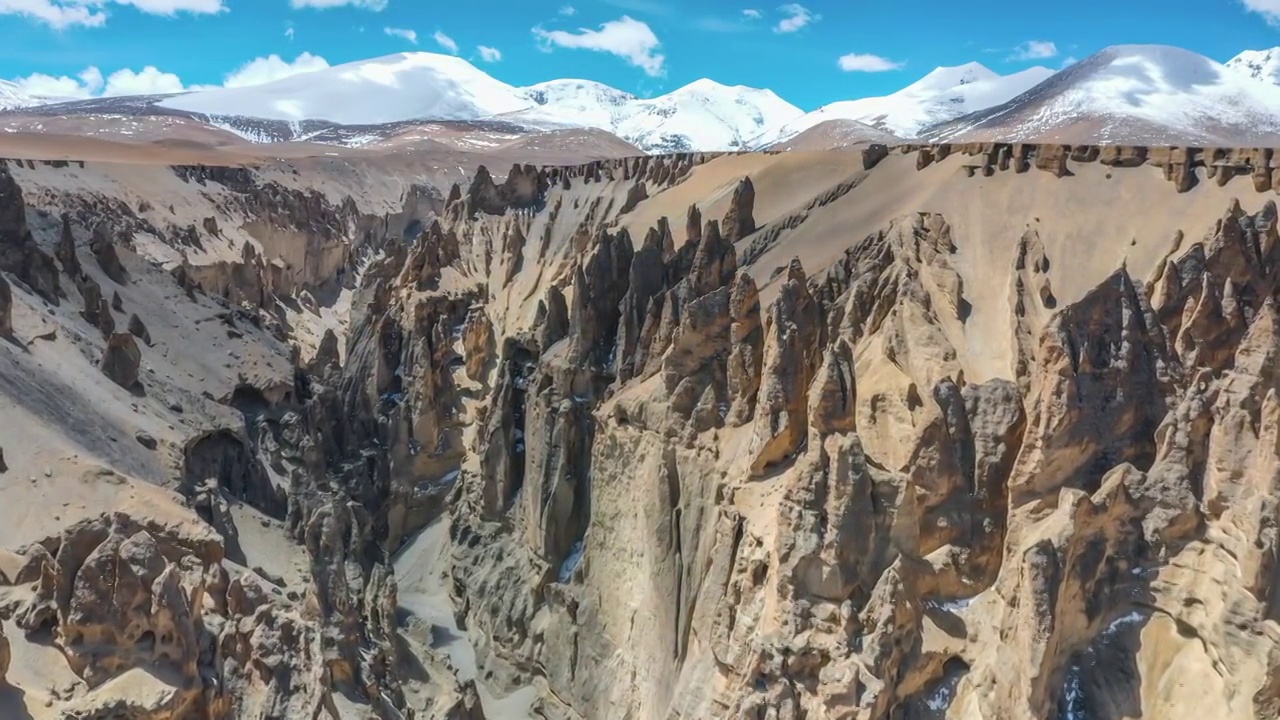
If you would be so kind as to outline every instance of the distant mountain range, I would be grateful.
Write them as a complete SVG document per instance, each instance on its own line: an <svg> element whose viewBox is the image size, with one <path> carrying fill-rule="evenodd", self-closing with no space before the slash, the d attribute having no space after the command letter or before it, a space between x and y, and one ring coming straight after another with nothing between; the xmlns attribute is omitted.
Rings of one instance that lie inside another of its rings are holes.
<svg viewBox="0 0 1280 720"><path fill-rule="evenodd" d="M210 89L168 96L120 97L64 102L24 95L16 84L0 81L0 110L23 115L155 115L193 118L253 142L304 140L359 146L431 121L480 123L510 132L589 128L607 131L647 152L809 149L911 139L934 141L999 140L1136 143L1262 144L1280 140L1280 50L1246 51L1224 65L1179 47L1134 45L1111 47L1059 72L1037 66L1005 77L977 63L936 69L894 94L832 103L807 114L769 90L725 85L703 79L656 98L640 98L600 83L576 79L555 80L522 88L501 82L459 57L427 53L405 53L330 67L252 87Z"/></svg>

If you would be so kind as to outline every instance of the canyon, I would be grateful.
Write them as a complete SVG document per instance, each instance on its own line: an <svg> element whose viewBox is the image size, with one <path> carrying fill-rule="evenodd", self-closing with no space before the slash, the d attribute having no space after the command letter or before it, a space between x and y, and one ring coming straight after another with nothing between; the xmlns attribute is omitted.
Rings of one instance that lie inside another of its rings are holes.
<svg viewBox="0 0 1280 720"><path fill-rule="evenodd" d="M0 163L0 684L0 716L35 720L675 718L831 719L1274 717L1280 714L1277 508L1280 474L1279 160L1271 149L990 143L860 144L846 151L626 155L563 163L568 152L381 156L352 154L223 162L172 147L142 159L105 152L71 161L61 147Z"/></svg>

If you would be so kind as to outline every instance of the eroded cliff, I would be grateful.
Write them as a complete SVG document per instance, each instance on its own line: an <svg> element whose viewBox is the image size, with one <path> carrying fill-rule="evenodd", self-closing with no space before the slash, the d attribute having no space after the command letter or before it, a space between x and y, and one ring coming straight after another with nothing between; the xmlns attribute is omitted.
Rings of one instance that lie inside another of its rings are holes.
<svg viewBox="0 0 1280 720"><path fill-rule="evenodd" d="M42 362L40 332L72 332L88 371L112 380L96 402L135 403L156 436L125 453L78 439L41 478L40 442L84 430L5 383L5 400L53 429L6 448L5 493L57 485L74 450L104 467L74 480L125 488L54 532L27 531L0 567L4 593L0 662L46 639L70 674L46 696L67 717L281 717L816 718L1273 717L1277 709L1276 545L1278 234L1269 151L1007 146L872 148L861 154L683 155L478 174L468 187L426 188L407 178L385 197L306 192L267 173L211 168L170 170L186 204L171 216L213 217L194 231L199 247L154 218L158 198L105 213L116 233L80 231L76 203L112 208L110 192L82 195L52 168L6 172L0 190L0 263L14 284L0 322L16 340L0 380ZM453 620L474 651L473 668L422 628L425 596L449 596ZM196 384L169 366L234 341L240 355ZM109 332L113 293L146 331ZM140 294L163 287L165 312ZM112 433L142 421L102 420ZM84 378L71 364L52 376Z"/></svg>

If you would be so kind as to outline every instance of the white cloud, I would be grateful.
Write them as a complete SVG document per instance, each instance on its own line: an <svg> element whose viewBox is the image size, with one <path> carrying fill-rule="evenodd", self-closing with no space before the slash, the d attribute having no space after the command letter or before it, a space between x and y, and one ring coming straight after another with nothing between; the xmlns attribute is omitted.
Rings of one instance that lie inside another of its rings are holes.
<svg viewBox="0 0 1280 720"><path fill-rule="evenodd" d="M839 57L838 62L839 68L846 72L863 72L872 73L892 71L902 68L903 63L897 62L872 54L865 54L852 53Z"/></svg>
<svg viewBox="0 0 1280 720"><path fill-rule="evenodd" d="M559 30L548 31L536 26L532 31L543 44L544 49L548 51L555 47L590 50L612 54L641 69L648 75L656 77L664 74L665 57L659 51L662 44L647 24L624 15L619 19L603 23L598 31L581 27L577 33Z"/></svg>
<svg viewBox="0 0 1280 720"><path fill-rule="evenodd" d="M570 17L575 15L577 11L575 7L571 5L564 5L558 10L559 14L563 16Z"/></svg>
<svg viewBox="0 0 1280 720"><path fill-rule="evenodd" d="M142 71L136 72L130 69L123 69L115 72L108 76L103 94L105 96L163 94L182 92L185 88L180 77L172 73L163 72L153 66L145 66Z"/></svg>
<svg viewBox="0 0 1280 720"><path fill-rule="evenodd" d="M1050 41L1033 40L1022 43L1015 49L1011 59L1016 60L1021 60L1044 59L1056 57L1059 52L1055 43Z"/></svg>
<svg viewBox="0 0 1280 720"><path fill-rule="evenodd" d="M295 31L294 27L288 25L284 33L285 37L291 41L295 38Z"/></svg>
<svg viewBox="0 0 1280 720"><path fill-rule="evenodd" d="M286 61L278 55L273 54L266 57L258 57L225 76L223 86L230 88L256 85L303 73L328 68L329 64L324 58L304 51L291 62Z"/></svg>
<svg viewBox="0 0 1280 720"><path fill-rule="evenodd" d="M762 11L758 9L742 9L742 14L746 17L750 19L761 19L763 15Z"/></svg>
<svg viewBox="0 0 1280 720"><path fill-rule="evenodd" d="M73 26L100 27L105 24L108 14L106 10L108 6L129 6L148 14L170 16L180 13L209 14L218 13L227 10L223 0L0 0L0 15L20 15L60 30Z"/></svg>
<svg viewBox="0 0 1280 720"><path fill-rule="evenodd" d="M214 14L222 12L227 9L223 0L112 0L117 4L131 6L145 13L170 16L183 12L198 14ZM74 0L75 3L92 5L101 4L101 0Z"/></svg>
<svg viewBox="0 0 1280 720"><path fill-rule="evenodd" d="M153 66L146 66L140 71L121 69L105 77L97 67L90 66L74 77L66 76L55 77L37 73L14 81L24 93L40 96L59 98L82 99L98 96L165 94L181 92L186 89L178 75L164 72Z"/></svg>
<svg viewBox="0 0 1280 720"><path fill-rule="evenodd" d="M294 75L330 67L324 58L304 52L291 62L274 55L254 59L225 76L222 86L186 86L178 75L148 65L139 71L127 68L118 70L106 76L96 66L91 66L74 76L53 76L37 73L12 81L26 94L47 97L81 99L102 96L164 94L221 87L234 88L261 84Z"/></svg>
<svg viewBox="0 0 1280 720"><path fill-rule="evenodd" d="M1065 68L1075 64L1079 61L1075 56L1067 56L1062 62L1060 67Z"/></svg>
<svg viewBox="0 0 1280 720"><path fill-rule="evenodd" d="M478 51L482 60L489 63L500 62L502 59L502 53L496 48L481 45L477 47L477 52Z"/></svg>
<svg viewBox="0 0 1280 720"><path fill-rule="evenodd" d="M778 10L786 16L774 27L775 32L782 33L791 33L796 32L813 23L821 20L821 15L813 13L807 8L797 3L782 5Z"/></svg>
<svg viewBox="0 0 1280 720"><path fill-rule="evenodd" d="M403 39L415 45L418 45L418 36L415 30L401 28L385 27L384 31L387 35Z"/></svg>
<svg viewBox="0 0 1280 720"><path fill-rule="evenodd" d="M62 76L56 77L41 73L35 73L29 76L15 79L14 82L22 93L40 97L81 99L89 97L101 91L105 83L102 73L95 67L88 67L76 77Z"/></svg>
<svg viewBox="0 0 1280 720"><path fill-rule="evenodd" d="M1241 4L1248 10L1262 16L1269 24L1276 25L1280 25L1280 0L1241 0Z"/></svg>
<svg viewBox="0 0 1280 720"><path fill-rule="evenodd" d="M433 39L441 48L452 54L457 55L459 51L459 46L452 38L441 31L436 31L433 35Z"/></svg>
<svg viewBox="0 0 1280 720"><path fill-rule="evenodd" d="M295 9L305 8L326 9L338 7L349 7L379 11L385 10L388 4L388 0L290 0L290 6Z"/></svg>

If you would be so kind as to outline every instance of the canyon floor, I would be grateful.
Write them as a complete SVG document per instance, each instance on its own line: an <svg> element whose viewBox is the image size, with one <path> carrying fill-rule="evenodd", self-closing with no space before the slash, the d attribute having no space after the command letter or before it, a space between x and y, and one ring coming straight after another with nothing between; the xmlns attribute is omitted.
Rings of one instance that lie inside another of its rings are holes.
<svg viewBox="0 0 1280 720"><path fill-rule="evenodd" d="M14 133L0 139L0 298L0 717L30 720L688 718L896 719L1280 717L1280 354L1278 172L1271 150L981 144L851 148L846 151L640 156L581 133L481 148L472 141L342 152L289 143L266 153L207 141L159 145Z"/></svg>

